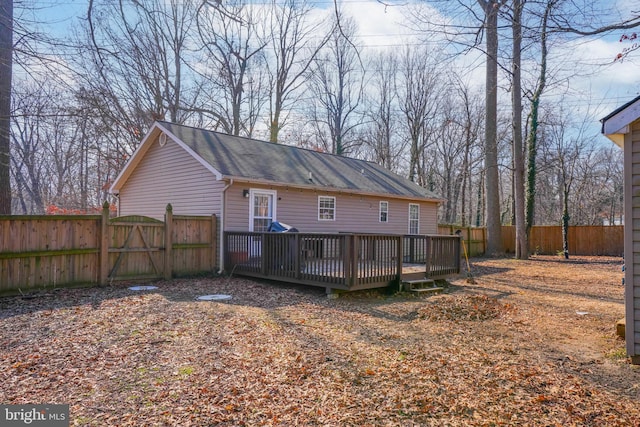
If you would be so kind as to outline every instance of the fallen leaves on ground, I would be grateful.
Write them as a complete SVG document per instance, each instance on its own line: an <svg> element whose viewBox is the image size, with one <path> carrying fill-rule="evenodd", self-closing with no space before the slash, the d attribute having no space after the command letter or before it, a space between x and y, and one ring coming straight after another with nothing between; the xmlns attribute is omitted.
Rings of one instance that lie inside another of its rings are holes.
<svg viewBox="0 0 640 427"><path fill-rule="evenodd" d="M468 284L461 275L442 295L424 296L359 292L328 300L323 289L256 282L240 278L186 279L155 283L157 291L132 292L125 283L102 288L54 290L29 299L14 297L0 299L0 401L4 403L70 403L72 425L172 426L239 425L369 426L460 425L628 426L640 424L640 371L619 354L625 343L615 337L615 321L624 315L619 258L578 258L566 263L554 257L536 257L532 260L492 259L472 260L476 284ZM234 298L223 302L196 301L197 295L228 294Z"/></svg>

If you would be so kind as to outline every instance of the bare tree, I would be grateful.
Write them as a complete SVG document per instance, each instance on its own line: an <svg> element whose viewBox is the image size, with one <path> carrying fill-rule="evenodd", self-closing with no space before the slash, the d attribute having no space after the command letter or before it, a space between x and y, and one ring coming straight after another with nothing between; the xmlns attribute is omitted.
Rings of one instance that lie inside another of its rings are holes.
<svg viewBox="0 0 640 427"><path fill-rule="evenodd" d="M225 10L204 1L198 10L197 27L201 43L206 54L205 69L200 73L212 84L206 102L209 106L202 110L214 117L215 126L230 134L236 135L245 134L250 136L265 102L262 69L265 63L264 50L267 45L266 37L267 31L267 17L261 9L243 0L227 3Z"/></svg>
<svg viewBox="0 0 640 427"><path fill-rule="evenodd" d="M271 29L268 39L272 57L267 57L266 64L270 86L269 96L270 100L269 119L269 140L277 143L280 130L285 126L288 116L287 109L292 107L296 101L300 100L303 91L302 87L306 81L307 72L321 48L328 42L331 31L327 32L327 36L322 36L323 30L321 22L313 23L310 18L311 6L304 0L285 0L281 3L276 0L272 0L271 23Z"/></svg>
<svg viewBox="0 0 640 427"><path fill-rule="evenodd" d="M317 133L317 141L324 151L340 155L346 155L355 150L360 143L355 131L362 121L357 111L363 95L363 77L357 49L350 39L354 36L356 29L354 21L350 19L343 19L340 26L334 24L329 42L316 58L313 65L310 69L310 89L313 96L311 107L312 123Z"/></svg>
<svg viewBox="0 0 640 427"><path fill-rule="evenodd" d="M461 225L465 226L472 223L471 213L472 215L473 179L474 175L482 175L480 174L475 174L474 170L481 166L482 150L482 143L480 136L483 126L483 119L482 108L480 104L480 97L475 96L468 86L459 80L455 84L455 92L461 104L460 122L455 123L462 127L464 144L462 172L463 178L461 192ZM477 185L481 187L484 185L481 179Z"/></svg>
<svg viewBox="0 0 640 427"><path fill-rule="evenodd" d="M434 145L434 163L438 165L440 195L445 199L440 219L446 223L466 226L472 222L471 218L473 199L476 195L472 190L476 185L483 186L482 180L474 182L474 178L481 176L480 171L482 167L482 142L480 137L483 127L484 117L482 113L481 98L475 96L469 87L456 76L453 76L444 90L445 94L442 104L448 107L441 109L441 123Z"/></svg>
<svg viewBox="0 0 640 427"><path fill-rule="evenodd" d="M129 141L139 141L153 120L169 120L180 124L187 119L198 99L200 83L184 64L194 18L194 11L189 2L153 0L144 0L131 3L119 0L114 3L95 5L90 0L82 49L75 57L78 82L78 96L83 104L117 128L113 130L113 137L122 132Z"/></svg>
<svg viewBox="0 0 640 427"><path fill-rule="evenodd" d="M12 173L16 187L17 200L21 211L26 214L36 213L42 215L51 204L77 208L82 206L81 194L77 194L77 169L82 166L82 158L85 154L78 145L77 131L74 120L65 107L70 100L53 84L47 80L40 82L20 83L14 90L14 99L12 137Z"/></svg>
<svg viewBox="0 0 640 427"><path fill-rule="evenodd" d="M399 100L400 108L404 116L409 143L409 163L408 178L420 185L427 186L427 175L422 161L424 152L427 146L434 138L433 134L438 126L436 119L440 102L440 94L443 87L441 83L441 76L435 55L429 49L415 50L407 48L402 55L399 88Z"/></svg>
<svg viewBox="0 0 640 427"><path fill-rule="evenodd" d="M397 116L398 100L396 89L396 78L398 70L398 61L395 53L381 53L370 59L371 75L367 85L368 89L364 98L366 122L363 126L362 137L363 145L369 155L369 160L373 161L392 171L399 172L400 160L406 147L400 137L399 125Z"/></svg>
<svg viewBox="0 0 640 427"><path fill-rule="evenodd" d="M592 193L595 197L589 199L595 199L600 207L597 212L594 212L597 218L603 218L603 222L607 225L614 225L622 223L623 211L623 196L624 178L623 151L612 144L608 144L610 146L601 148L596 154L594 163L590 169L597 173L597 179L592 188ZM588 222L578 215L576 218L578 223L582 224ZM598 223L592 214L591 223ZM584 194L586 199L589 193L576 192L579 194Z"/></svg>
<svg viewBox="0 0 640 427"><path fill-rule="evenodd" d="M588 126L585 121L577 122L571 117L571 113L560 108L553 116L552 121L546 124L548 139L545 149L550 151L545 153L546 163L551 166L552 173L557 177L557 190L561 204L561 219L563 242L563 253L565 258L569 259L569 247L568 232L570 224L571 196L575 181L579 179L581 165L593 165L592 159L595 152L593 142L587 138L586 133ZM589 182L593 185L593 179L584 179ZM588 176L593 176L589 171Z"/></svg>
<svg viewBox="0 0 640 427"><path fill-rule="evenodd" d="M444 199L442 217L445 223L450 224L454 224L459 223L457 206L459 205L461 197L461 191L466 183L464 170L465 152L465 145L464 128L458 125L459 119L453 110L447 110L445 114L445 119L437 133L438 137L435 139L433 151L436 155L434 160L438 165L438 173L440 180L441 193ZM446 99L445 102L450 105Z"/></svg>
<svg viewBox="0 0 640 427"><path fill-rule="evenodd" d="M539 122L538 118L541 98L547 85L547 76L548 38L554 34L568 34L591 35L602 34L614 30L634 28L640 25L640 15L632 11L633 16L628 19L621 19L611 24L601 25L603 17L608 16L610 10L595 10L593 2L578 2L558 0L548 0L543 3L544 8L540 18L540 23L538 31L539 45L539 61L540 65L537 84L530 97L530 112L528 125L527 150L526 216L525 214L527 236L533 224L536 202L536 178L537 170L536 163Z"/></svg>
<svg viewBox="0 0 640 427"><path fill-rule="evenodd" d="M2 0L0 3L0 214L11 214L11 190L10 167L10 126L12 69L13 45L13 0Z"/></svg>

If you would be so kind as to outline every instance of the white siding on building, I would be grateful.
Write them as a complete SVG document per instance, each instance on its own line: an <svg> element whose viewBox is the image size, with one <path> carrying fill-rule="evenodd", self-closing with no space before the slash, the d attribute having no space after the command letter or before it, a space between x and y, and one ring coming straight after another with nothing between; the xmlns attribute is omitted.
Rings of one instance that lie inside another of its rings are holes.
<svg viewBox="0 0 640 427"><path fill-rule="evenodd" d="M169 202L172 206L174 215L221 215L221 193L226 183L220 181L216 181L215 176L200 163L174 142L170 140L162 147L155 141L120 191L119 200L119 215L144 215L160 219L164 217L166 207Z"/></svg>

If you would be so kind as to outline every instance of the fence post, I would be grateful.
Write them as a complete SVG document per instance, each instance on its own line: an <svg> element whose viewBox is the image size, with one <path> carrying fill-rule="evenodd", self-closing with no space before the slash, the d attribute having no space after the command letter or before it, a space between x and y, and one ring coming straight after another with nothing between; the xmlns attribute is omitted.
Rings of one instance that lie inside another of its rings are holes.
<svg viewBox="0 0 640 427"><path fill-rule="evenodd" d="M173 219L172 206L171 204L167 204L165 216L164 238L165 240L164 265L164 279L169 281L172 277L172 231Z"/></svg>
<svg viewBox="0 0 640 427"><path fill-rule="evenodd" d="M219 247L217 239L217 218L215 214L212 214L211 219L211 267L212 271L214 272L217 265L218 260L217 253L217 248ZM219 266L218 265L219 269L223 269L223 266Z"/></svg>
<svg viewBox="0 0 640 427"><path fill-rule="evenodd" d="M109 247L108 229L109 223L109 202L104 201L101 217L99 263L99 270L98 285L106 285L108 277L109 261L108 253Z"/></svg>
<svg viewBox="0 0 640 427"><path fill-rule="evenodd" d="M455 257L456 263L455 267L456 271L456 274L459 274L461 270L461 246L463 243L463 237L459 236L457 240L456 246L455 249ZM465 252L465 257L466 259L467 255Z"/></svg>

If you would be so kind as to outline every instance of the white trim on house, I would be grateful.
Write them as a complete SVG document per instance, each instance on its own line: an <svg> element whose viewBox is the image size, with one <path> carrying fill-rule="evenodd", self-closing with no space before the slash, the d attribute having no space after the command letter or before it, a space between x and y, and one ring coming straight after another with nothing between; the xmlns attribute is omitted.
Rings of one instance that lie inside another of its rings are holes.
<svg viewBox="0 0 640 427"><path fill-rule="evenodd" d="M382 223L388 223L389 221L389 202L387 201L380 201L379 204L379 222ZM384 217L383 219L383 215L384 213ZM384 210L383 208L384 205Z"/></svg>
<svg viewBox="0 0 640 427"><path fill-rule="evenodd" d="M318 195L318 221L336 221L337 213L336 196ZM324 207L321 206L321 200L323 199L328 200L332 200L333 206L332 208ZM330 210L332 214L332 218L323 218L321 215L321 209Z"/></svg>
<svg viewBox="0 0 640 427"><path fill-rule="evenodd" d="M640 99L637 99L625 108L603 121L603 128L602 133L609 137L609 136L619 134L626 134L630 131L629 124L636 120L640 115ZM613 141L618 145L622 147L624 143L624 139L616 138Z"/></svg>
<svg viewBox="0 0 640 427"><path fill-rule="evenodd" d="M419 234L420 228L420 205L413 203L409 203L408 208L408 234ZM417 208L417 218L412 218L412 209L413 207ZM416 222L415 223L415 227L412 227L412 223Z"/></svg>
<svg viewBox="0 0 640 427"><path fill-rule="evenodd" d="M630 124L637 120L640 116L640 97L638 97L616 110L606 117L601 119L602 127L602 134L603 134L621 148L624 148L625 136L627 134L631 131Z"/></svg>
<svg viewBox="0 0 640 427"><path fill-rule="evenodd" d="M253 189L253 188L249 190L249 231L255 231L254 227L254 223L256 218L255 213L255 195L268 195L270 198L271 207L270 205L270 215L262 216L257 218L270 219L272 222L277 220L277 190L257 189Z"/></svg>

